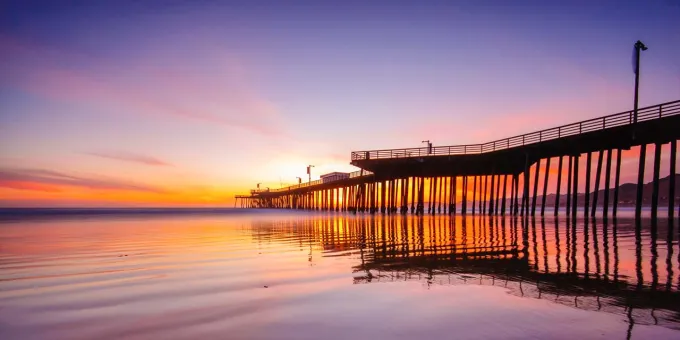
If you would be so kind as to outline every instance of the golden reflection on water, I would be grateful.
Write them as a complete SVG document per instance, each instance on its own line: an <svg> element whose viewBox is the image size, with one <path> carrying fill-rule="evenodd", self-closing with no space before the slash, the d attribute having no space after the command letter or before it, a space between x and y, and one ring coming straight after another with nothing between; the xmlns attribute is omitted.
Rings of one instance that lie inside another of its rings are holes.
<svg viewBox="0 0 680 340"><path fill-rule="evenodd" d="M590 337L601 334L644 337L678 335L674 330L680 329L680 253L675 229L665 221L643 223L638 230L633 220L585 220L428 216L359 216L343 214L236 214L191 216L109 216L76 220L60 218L10 220L0 222L0 322L7 338L171 337L188 338L230 333L226 338L345 338L342 326L331 320L342 320L356 332L355 337L383 336L413 338L417 329L433 336L447 335L453 324L472 329L457 333L458 337L559 336L560 326L565 335ZM416 311L442 323L410 320L407 316ZM563 325L564 318L571 318L572 324ZM395 326L394 319L407 320Z"/></svg>

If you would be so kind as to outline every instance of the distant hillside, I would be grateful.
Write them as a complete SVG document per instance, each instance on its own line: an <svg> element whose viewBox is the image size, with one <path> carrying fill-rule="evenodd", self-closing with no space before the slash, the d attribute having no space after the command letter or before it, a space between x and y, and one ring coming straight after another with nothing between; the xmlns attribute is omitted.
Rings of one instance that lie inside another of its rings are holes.
<svg viewBox="0 0 680 340"><path fill-rule="evenodd" d="M635 206L637 191L637 185L632 183L626 183L619 186L619 206ZM668 205L668 196L670 184L670 175L659 180L659 206L664 207ZM643 191L643 205L650 206L653 188L651 182L644 184ZM676 207L680 202L680 174L675 174L675 201ZM563 207L566 205L566 188L564 185L561 190L560 201L560 206ZM556 194L550 194L546 196L546 206L554 206ZM605 190L598 190L598 206L603 206L604 202L604 194ZM583 206L585 199L585 193L579 193L578 198L578 206ZM609 200L610 206L613 202L614 196L614 189L611 187ZM541 204L543 195L537 196L537 208ZM590 204L592 205L594 192L591 192L590 199ZM599 185L604 186L604 178ZM594 179L590 184L594 188ZM522 194L520 187L520 205ZM472 204L471 200L468 200L468 204ZM507 202L511 201L508 196Z"/></svg>
<svg viewBox="0 0 680 340"><path fill-rule="evenodd" d="M626 183L619 186L619 197L618 201L620 206L634 205L636 200L637 190L637 185L633 183ZM670 175L659 180L659 206L667 206L669 196L668 196L670 185ZM651 205L651 201L653 189L653 185L651 181L643 186L643 205ZM680 201L680 174L675 174L675 198L676 206ZM598 206L603 206L604 194L605 190L598 190ZM556 194L551 194L546 197L546 204L550 205L554 205ZM566 192L563 187L560 199L560 206L566 205ZM578 204L580 206L584 205L585 193L579 193ZM613 187L609 192L610 198L610 205L613 201L614 193ZM594 192L590 193L590 201L592 205ZM590 184L594 187L594 179ZM543 196L538 197L539 203ZM600 185L604 185L602 178Z"/></svg>

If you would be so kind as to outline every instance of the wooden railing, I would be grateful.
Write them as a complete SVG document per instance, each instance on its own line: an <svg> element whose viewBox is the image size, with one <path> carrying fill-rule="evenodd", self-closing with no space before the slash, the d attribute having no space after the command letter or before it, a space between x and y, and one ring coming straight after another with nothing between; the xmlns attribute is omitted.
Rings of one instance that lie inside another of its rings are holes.
<svg viewBox="0 0 680 340"><path fill-rule="evenodd" d="M661 118L680 114L680 100L678 100L638 109L637 120L633 110L619 113L566 125L499 140L482 144L447 146L396 149L361 151L351 152L351 160L401 158L452 155L477 154L490 152L538 143L550 140L618 127Z"/></svg>
<svg viewBox="0 0 680 340"><path fill-rule="evenodd" d="M369 171L363 170L351 172L348 178L341 178L330 180L322 180L322 179L290 186L282 188L276 189L272 189L265 191L260 191L256 193L264 193L268 192L275 193L285 192L297 189L335 182L345 180L349 178L353 178L366 176L373 175L373 173ZM254 194L253 190L251 190L251 194Z"/></svg>

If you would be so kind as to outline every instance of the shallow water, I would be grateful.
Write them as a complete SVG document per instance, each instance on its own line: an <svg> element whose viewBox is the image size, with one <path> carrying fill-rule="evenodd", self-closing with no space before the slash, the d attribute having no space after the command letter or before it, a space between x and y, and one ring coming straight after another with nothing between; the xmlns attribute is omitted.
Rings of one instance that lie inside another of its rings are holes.
<svg viewBox="0 0 680 340"><path fill-rule="evenodd" d="M526 221L510 218L427 216L367 216L346 214L284 213L240 210L182 214L97 214L21 216L0 219L0 339L95 339L114 338L139 339L159 338L172 339L220 338L229 339L363 339L389 338L406 339L439 338L475 339L506 338L566 339L581 338L680 338L680 254L677 223L672 229L664 219L655 225L644 219L637 233L633 219L585 221L547 218Z"/></svg>

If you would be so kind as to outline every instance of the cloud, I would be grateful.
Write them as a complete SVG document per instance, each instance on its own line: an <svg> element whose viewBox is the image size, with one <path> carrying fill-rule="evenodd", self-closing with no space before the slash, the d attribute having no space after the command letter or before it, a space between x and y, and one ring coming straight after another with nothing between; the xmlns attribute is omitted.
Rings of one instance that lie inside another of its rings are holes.
<svg viewBox="0 0 680 340"><path fill-rule="evenodd" d="M172 164L166 162L151 156L144 155L121 151L109 151L107 152L86 152L83 154L104 158L128 162L136 163L153 166L172 166Z"/></svg>
<svg viewBox="0 0 680 340"><path fill-rule="evenodd" d="M0 187L16 189L49 192L61 191L63 186L70 187L75 187L96 190L113 190L132 191L163 194L168 193L164 189L148 185L115 179L102 177L87 177L69 174L51 170L37 169L0 169Z"/></svg>
<svg viewBox="0 0 680 340"><path fill-rule="evenodd" d="M0 73L4 75L2 81L4 86L13 86L34 94L54 100L104 107L117 107L119 112L129 114L146 114L198 121L233 128L238 128L265 135L276 136L283 135L282 125L284 121L273 103L259 94L242 64L222 51L204 51L210 55L198 61L182 60L167 60L172 53L160 53L126 63L72 52L66 52L31 43L0 34L0 51L4 58L0 62Z"/></svg>

